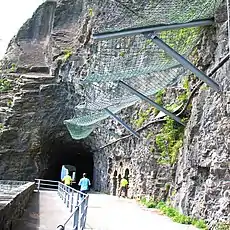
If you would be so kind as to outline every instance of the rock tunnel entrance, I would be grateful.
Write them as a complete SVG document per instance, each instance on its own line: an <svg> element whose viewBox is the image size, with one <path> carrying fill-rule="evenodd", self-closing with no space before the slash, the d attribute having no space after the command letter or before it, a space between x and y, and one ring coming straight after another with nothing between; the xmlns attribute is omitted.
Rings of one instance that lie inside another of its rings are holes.
<svg viewBox="0 0 230 230"><path fill-rule="evenodd" d="M73 187L78 188L77 184L81 177L83 173L87 173L87 176L93 184L93 154L87 149L86 149L82 143L75 141L66 142L59 139L60 140L50 141L44 146L44 150L48 158L47 167L44 172L42 178L50 180L55 180L60 181L61 171L62 165L73 165L76 169L76 184L73 184Z"/></svg>

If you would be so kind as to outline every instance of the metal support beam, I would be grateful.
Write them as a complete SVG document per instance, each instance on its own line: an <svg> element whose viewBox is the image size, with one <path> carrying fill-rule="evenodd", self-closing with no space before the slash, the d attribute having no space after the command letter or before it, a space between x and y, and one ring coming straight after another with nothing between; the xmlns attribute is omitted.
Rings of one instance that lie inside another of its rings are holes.
<svg viewBox="0 0 230 230"><path fill-rule="evenodd" d="M220 92L220 88L218 84L213 80L206 75L197 68L185 58L179 54L164 42L159 38L157 37L155 33L144 33L145 37L152 40L158 47L162 49L169 55L173 58L175 59L183 66L187 69L188 69L195 74L198 78L204 82L212 88L218 92Z"/></svg>
<svg viewBox="0 0 230 230"><path fill-rule="evenodd" d="M165 113L165 114L169 116L174 120L182 125L184 125L184 124L181 120L180 118L175 115L158 104L144 95L122 81L119 81L120 84L135 95L142 99L143 100L147 102L157 109Z"/></svg>
<svg viewBox="0 0 230 230"><path fill-rule="evenodd" d="M125 128L135 136L135 137L140 138L140 135L132 129L126 124L118 117L109 110L110 109L105 108L105 111L113 118L117 121Z"/></svg>
<svg viewBox="0 0 230 230"><path fill-rule="evenodd" d="M192 22L182 23L161 25L157 25L145 27L140 27L136 28L126 29L118 31L111 32L107 32L95 34L94 33L93 38L96 40L105 40L119 38L119 37L132 36L149 32L158 31L172 30L176 29L193 27L200 26L204 26L211 25L215 22L214 21L213 19L203 19L205 20L190 21Z"/></svg>

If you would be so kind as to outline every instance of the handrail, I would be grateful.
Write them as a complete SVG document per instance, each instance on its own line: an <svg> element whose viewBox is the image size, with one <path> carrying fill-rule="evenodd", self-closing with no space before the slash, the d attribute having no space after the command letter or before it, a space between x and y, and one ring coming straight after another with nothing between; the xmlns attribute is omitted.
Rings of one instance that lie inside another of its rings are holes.
<svg viewBox="0 0 230 230"><path fill-rule="evenodd" d="M38 193L43 185L53 187L57 187L57 189L55 189L60 197L64 202L65 205L66 203L67 208L70 208L70 214L68 218L66 220L63 225L61 225L57 226L56 230L65 230L66 225L68 224L72 217L73 219L73 230L83 230L85 226L88 207L88 203L89 195L88 195L69 186L64 184L63 183L59 181L40 179L35 179L37 186ZM51 188L49 188L49 190L54 190ZM58 183L56 184L52 184L53 183Z"/></svg>
<svg viewBox="0 0 230 230"><path fill-rule="evenodd" d="M69 186L62 184L64 183L59 182L58 185L58 192L59 196L63 199L67 206L68 208L70 205L70 211L71 213L63 225L59 225L56 230L64 230L67 224L70 220L73 216L74 217L73 224L73 230L83 230L85 226L87 213L88 205L88 201L89 195L88 195ZM77 199L74 202L74 197ZM77 196L74 196L76 192ZM73 208L75 202L75 206L73 210Z"/></svg>
<svg viewBox="0 0 230 230"><path fill-rule="evenodd" d="M36 184L35 182L36 186L37 184L37 191L39 192L42 187L43 186L47 186L52 187L54 188L49 188L49 190L58 190L58 185L59 181L50 180L42 179L35 179ZM47 187L43 187L43 189L46 188L44 189L48 189ZM43 182L47 182L48 183L43 183ZM55 184L52 183L57 183Z"/></svg>
<svg viewBox="0 0 230 230"><path fill-rule="evenodd" d="M35 179L35 181L39 181L40 180L40 181L51 182L60 182L58 181L52 180L40 179Z"/></svg>
<svg viewBox="0 0 230 230"><path fill-rule="evenodd" d="M83 203L87 197L89 195L85 196L85 197L74 210L70 215L69 217L63 225L63 226L67 226L66 225L74 214L79 208Z"/></svg>

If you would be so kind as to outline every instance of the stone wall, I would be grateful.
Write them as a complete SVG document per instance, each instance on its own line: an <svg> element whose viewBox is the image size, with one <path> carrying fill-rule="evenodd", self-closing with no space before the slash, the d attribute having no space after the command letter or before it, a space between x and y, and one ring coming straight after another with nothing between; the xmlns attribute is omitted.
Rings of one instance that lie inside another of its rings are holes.
<svg viewBox="0 0 230 230"><path fill-rule="evenodd" d="M168 164L159 164L160 152L156 145L155 138L160 131L165 121L165 115L159 114L156 117L153 112L146 118L141 127L146 127L139 132L141 138L137 139L131 135L128 137L122 140L122 136L129 135L129 134L120 124L110 118L104 122L104 127L107 127L107 130L98 128L95 132L95 136L91 138L91 142L96 149L97 149L94 154L94 166L95 188L98 190L115 195L118 194L119 187L119 183L122 177L127 177L129 181L129 190L128 195L130 198L134 198L147 195L153 196L157 199L166 199L168 191L168 184L172 184L175 172L175 168ZM152 107L146 103L138 103L133 107L122 110L119 116L135 129L137 129L135 122L139 119L138 114L139 111L145 111ZM176 98L183 90L180 84L179 85L166 90L163 100L165 104L174 103ZM120 135L121 140L113 144L107 146L101 149L100 148L113 141L119 138ZM149 123L153 123L148 126L145 125ZM110 133L106 131L110 129Z"/></svg>
<svg viewBox="0 0 230 230"><path fill-rule="evenodd" d="M0 229L3 230L12 230L14 225L18 218L19 218L23 215L25 208L26 208L30 198L32 197L35 187L35 183L29 182L25 182L25 183L10 190L5 193L1 192L0 195ZM2 186L1 180L0 182L0 186ZM8 185L9 187L10 183L8 180Z"/></svg>

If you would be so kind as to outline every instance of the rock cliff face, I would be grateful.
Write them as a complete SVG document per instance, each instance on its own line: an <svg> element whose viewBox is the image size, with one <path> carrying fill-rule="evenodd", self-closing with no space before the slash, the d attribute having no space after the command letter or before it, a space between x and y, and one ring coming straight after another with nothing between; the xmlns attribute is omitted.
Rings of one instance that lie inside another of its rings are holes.
<svg viewBox="0 0 230 230"><path fill-rule="evenodd" d="M129 137L103 148L103 146L115 140L114 136L107 133L125 133L124 129L115 122L109 119L86 140L78 141L72 140L63 124L63 120L76 116L75 107L79 102L80 96L75 83L87 60L93 21L89 16L87 8L93 1L60 0L56 2L48 1L41 5L30 20L26 22L9 45L3 66L9 68L15 67L17 73L2 74L10 83L8 90L1 92L0 117L0 160L0 179L32 179L36 177L42 177L57 163L55 159L60 158L63 164L64 159L63 155L65 151L74 153L79 152L85 153L94 151L94 189L116 195L118 191L119 181L123 176L128 177L130 185L129 196L134 197L146 195L153 196L157 199L170 199L183 213L204 218L213 223L219 220L230 220L230 204L230 106L229 61L219 69L214 77L221 86L223 93L216 93L206 87L200 88L193 98L183 139L183 146L179 152L178 161L173 164L159 164L160 151L156 143L156 135L160 133L165 122L163 118L155 122L155 115L148 117L148 122L153 122L140 132L142 136L139 140ZM208 73L228 51L227 42L227 17L224 5L216 14L217 26L215 30L206 31L198 45L198 66ZM119 114L128 124L138 119L137 111L149 109L145 103L140 103L124 110ZM184 90L180 84L166 90L163 100L164 104L171 102ZM69 160L76 161L74 157ZM195 86L191 81L191 87Z"/></svg>
<svg viewBox="0 0 230 230"><path fill-rule="evenodd" d="M210 221L221 220L230 220L230 198L229 194L230 188L230 147L229 143L230 139L230 112L229 108L230 92L230 76L229 74L230 66L228 61L217 73L215 76L216 81L219 82L222 88L222 93L216 93L209 89L205 91L201 89L196 97L193 101L193 109L185 133L184 145L181 151L177 167L175 182L177 192L175 198L175 204L186 213L206 218ZM213 39L217 44L209 70L228 52L227 41L227 23L217 25L216 34L213 35ZM206 41L201 48L201 54L213 49L213 42ZM209 58L203 60L203 65L207 67L210 63Z"/></svg>
<svg viewBox="0 0 230 230"><path fill-rule="evenodd" d="M18 179L25 180L32 179L46 175L50 168L54 168L53 164L59 163L55 179L59 178L62 157L58 153L64 155L70 153L69 159L66 164L71 163L76 157L71 155L72 152L85 152L82 142L72 140L68 132L63 123L64 120L75 116L74 107L79 101L79 96L75 92L72 79L69 78L68 71L70 66L67 64L60 70L59 68L63 61L65 55L63 51L68 47L68 49L74 45L80 35L81 26L77 25L77 18L82 9L77 1L61 2L57 5L55 1L47 1L38 8L31 19L26 22L9 44L3 63L3 72L0 77L5 80L5 85L7 88L2 90L0 96L1 100L0 111L0 144L0 155L1 159L0 170L0 179ZM73 13L66 4L72 6Z"/></svg>

